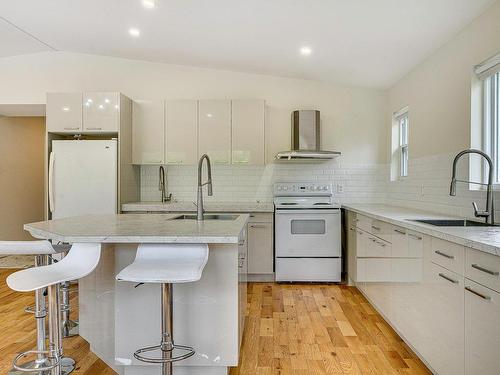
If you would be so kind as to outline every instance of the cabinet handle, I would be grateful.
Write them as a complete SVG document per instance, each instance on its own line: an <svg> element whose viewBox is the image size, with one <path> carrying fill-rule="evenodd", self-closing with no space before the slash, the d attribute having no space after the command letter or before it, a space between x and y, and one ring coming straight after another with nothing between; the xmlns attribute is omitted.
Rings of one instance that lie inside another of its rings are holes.
<svg viewBox="0 0 500 375"><path fill-rule="evenodd" d="M442 273L437 274L442 278L446 280L455 284L458 284L458 280L453 279L449 277Z"/></svg>
<svg viewBox="0 0 500 375"><path fill-rule="evenodd" d="M491 300L491 297L489 296L487 296L481 293L476 291L471 288L466 286L465 289L466 290L479 297L485 300Z"/></svg>
<svg viewBox="0 0 500 375"><path fill-rule="evenodd" d="M363 232L361 230L357 230L357 232L358 234L363 235Z"/></svg>
<svg viewBox="0 0 500 375"><path fill-rule="evenodd" d="M245 240L243 240L239 242L238 245L241 246L245 244Z"/></svg>
<svg viewBox="0 0 500 375"><path fill-rule="evenodd" d="M81 128L79 127L64 127L64 130L78 130Z"/></svg>
<svg viewBox="0 0 500 375"><path fill-rule="evenodd" d="M372 229L380 231L381 229L382 228L372 225L371 227Z"/></svg>
<svg viewBox="0 0 500 375"><path fill-rule="evenodd" d="M354 227L350 227L350 231L354 231L355 230Z"/></svg>
<svg viewBox="0 0 500 375"><path fill-rule="evenodd" d="M250 214L249 217L253 218L256 216L254 214Z"/></svg>
<svg viewBox="0 0 500 375"><path fill-rule="evenodd" d="M409 236L413 238L418 240L422 240L423 238L420 236L410 233L408 233Z"/></svg>
<svg viewBox="0 0 500 375"><path fill-rule="evenodd" d="M86 130L102 130L102 128L100 127L90 127L86 128Z"/></svg>
<svg viewBox="0 0 500 375"><path fill-rule="evenodd" d="M403 235L406 235L406 232L402 230L396 229L394 229L395 232Z"/></svg>
<svg viewBox="0 0 500 375"><path fill-rule="evenodd" d="M471 267L486 273L493 276L499 276L499 272L497 271L492 271L481 266L477 264L472 264Z"/></svg>
<svg viewBox="0 0 500 375"><path fill-rule="evenodd" d="M454 256L447 254L438 250L436 250L435 253L448 259L454 259Z"/></svg>
<svg viewBox="0 0 500 375"><path fill-rule="evenodd" d="M250 227L255 228L264 228L267 226L265 225L251 224Z"/></svg>

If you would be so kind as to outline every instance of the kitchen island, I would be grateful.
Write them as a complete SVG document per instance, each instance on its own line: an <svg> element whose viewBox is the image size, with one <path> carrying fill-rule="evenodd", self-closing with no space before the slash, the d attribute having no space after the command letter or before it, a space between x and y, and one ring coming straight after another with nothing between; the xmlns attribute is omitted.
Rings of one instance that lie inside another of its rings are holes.
<svg viewBox="0 0 500 375"><path fill-rule="evenodd" d="M191 219L184 219L174 214L136 214L131 215L89 215L27 224L23 227L35 238L51 240L55 243L102 243L102 251L99 265L93 273L79 281L79 313L80 335L89 342L93 352L117 372L122 375L155 375L160 373L160 366L137 361L132 354L139 348L158 344L160 339L160 286L156 284L139 285L115 281L116 274L133 262L138 244L143 243L207 243L209 247L209 259L200 282L174 285L174 338L176 343L193 346L196 351L195 356L174 364L177 375L226 374L229 366L238 366L239 352L242 337L246 304L246 225L249 215L220 215L216 219L199 222Z"/></svg>

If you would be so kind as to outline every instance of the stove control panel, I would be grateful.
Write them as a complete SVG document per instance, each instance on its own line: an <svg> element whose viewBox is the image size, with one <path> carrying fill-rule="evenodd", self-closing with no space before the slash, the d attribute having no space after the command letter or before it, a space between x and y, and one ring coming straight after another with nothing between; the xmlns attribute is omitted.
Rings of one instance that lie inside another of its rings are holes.
<svg viewBox="0 0 500 375"><path fill-rule="evenodd" d="M323 183L322 182L314 183L292 183L285 182L281 183L275 183L274 188L274 196L293 195L332 195L333 190L332 183L327 182Z"/></svg>

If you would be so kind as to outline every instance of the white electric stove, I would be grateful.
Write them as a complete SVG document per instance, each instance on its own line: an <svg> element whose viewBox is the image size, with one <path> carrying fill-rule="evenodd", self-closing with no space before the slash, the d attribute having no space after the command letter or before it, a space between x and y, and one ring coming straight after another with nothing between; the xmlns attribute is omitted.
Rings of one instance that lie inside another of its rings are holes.
<svg viewBox="0 0 500 375"><path fill-rule="evenodd" d="M277 282L341 282L341 218L340 205L333 202L333 188L331 183L275 183L274 188L275 222L275 276Z"/></svg>

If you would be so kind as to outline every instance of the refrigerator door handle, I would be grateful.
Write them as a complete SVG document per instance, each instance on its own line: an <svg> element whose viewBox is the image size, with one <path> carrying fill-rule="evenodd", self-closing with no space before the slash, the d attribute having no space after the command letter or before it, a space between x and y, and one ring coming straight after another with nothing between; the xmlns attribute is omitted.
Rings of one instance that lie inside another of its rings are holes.
<svg viewBox="0 0 500 375"><path fill-rule="evenodd" d="M49 160L48 179L48 188L49 208L49 212L52 213L54 212L54 194L53 196L54 190L53 184L54 164L55 161L54 152L51 152L49 156Z"/></svg>

